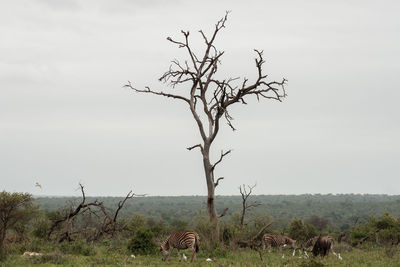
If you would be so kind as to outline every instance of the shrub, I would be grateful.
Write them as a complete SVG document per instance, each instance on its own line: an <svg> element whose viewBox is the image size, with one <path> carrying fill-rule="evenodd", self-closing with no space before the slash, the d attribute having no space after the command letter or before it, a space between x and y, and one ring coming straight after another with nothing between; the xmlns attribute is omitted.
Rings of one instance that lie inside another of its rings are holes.
<svg viewBox="0 0 400 267"><path fill-rule="evenodd" d="M70 243L66 242L62 242L60 246L60 251L66 254L70 254L88 256L95 255L96 253L93 247L93 246L90 245L83 241L75 241Z"/></svg>
<svg viewBox="0 0 400 267"><path fill-rule="evenodd" d="M47 237L47 234L50 228L49 221L47 220L41 220L35 223L33 231L32 233L35 237L43 239Z"/></svg>
<svg viewBox="0 0 400 267"><path fill-rule="evenodd" d="M316 236L316 231L314 227L314 226L304 222L304 221L297 217L293 218L289 225L289 236L294 239L297 240L298 244L307 240L312 237Z"/></svg>
<svg viewBox="0 0 400 267"><path fill-rule="evenodd" d="M156 253L157 249L157 246L153 240L153 235L151 231L147 229L138 229L136 232L134 237L129 241L128 246L128 250L133 253L141 255L147 255Z"/></svg>
<svg viewBox="0 0 400 267"><path fill-rule="evenodd" d="M314 258L313 258L308 261L306 261L300 264L299 266L302 267L321 267L325 266L324 264Z"/></svg>
<svg viewBox="0 0 400 267"><path fill-rule="evenodd" d="M44 263L53 264L62 265L66 263L67 261L67 257L64 255L60 253L48 253L50 254L45 254L41 256L39 256L29 257L29 259L30 263L35 264L46 264Z"/></svg>

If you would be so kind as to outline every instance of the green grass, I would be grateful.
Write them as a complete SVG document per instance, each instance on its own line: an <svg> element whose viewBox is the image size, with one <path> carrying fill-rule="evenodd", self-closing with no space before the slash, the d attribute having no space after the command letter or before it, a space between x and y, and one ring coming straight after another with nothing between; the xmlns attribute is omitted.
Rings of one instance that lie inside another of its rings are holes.
<svg viewBox="0 0 400 267"><path fill-rule="evenodd" d="M389 250L381 248L359 249L354 249L350 252L342 251L341 255L344 260L340 260L332 254L325 258L317 257L314 259L308 259L300 258L297 252L295 257L291 257L289 251L284 252L286 257L282 258L282 253L277 252L267 253L263 253L265 261L261 262L259 255L255 252L250 250L239 250L231 252L225 257L217 257L213 258L213 262L206 262L207 254L203 250L198 254L196 263L191 264L188 262L179 262L175 251L168 262L161 262L161 254L146 256L137 256L133 258L125 251L111 251L103 247L95 247L95 253L87 256L70 254L65 254L58 251L50 252L45 252L43 256L39 257L23 257L17 254L9 255L6 260L0 263L0 266L57 266L190 266L220 266L224 267L233 266L309 266L374 266L400 266L400 252L397 248ZM188 250L185 255L190 259Z"/></svg>

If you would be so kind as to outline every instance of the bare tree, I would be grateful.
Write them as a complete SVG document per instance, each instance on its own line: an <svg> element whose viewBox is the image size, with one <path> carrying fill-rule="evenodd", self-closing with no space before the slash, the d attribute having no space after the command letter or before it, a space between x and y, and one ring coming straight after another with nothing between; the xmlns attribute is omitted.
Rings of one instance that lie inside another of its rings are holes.
<svg viewBox="0 0 400 267"><path fill-rule="evenodd" d="M260 257L261 261L263 261L261 246L261 242L256 241L259 240L262 236L264 232L273 222L269 222L271 223L266 224L260 229L258 233L249 240L246 241L242 240L237 241L237 245L242 248L250 248L258 252Z"/></svg>
<svg viewBox="0 0 400 267"><path fill-rule="evenodd" d="M263 51L255 50L256 56L255 61L257 77L251 83L248 78L230 77L222 79L215 77L225 51L218 50L214 44L217 36L225 26L228 16L228 11L224 17L217 22L212 34L208 37L202 30L198 31L204 40L205 48L200 57L193 49L193 47L189 42L189 31L181 31L183 39L178 41L168 36L167 40L173 44L185 50L188 57L186 61L173 60L169 69L158 79L171 86L172 93L149 88L139 89L134 87L130 81L126 86L136 92L165 97L181 101L187 105L195 121L201 136L201 143L188 147L187 150L199 149L202 155L208 193L207 208L211 224L215 225L215 237L218 237L218 217L215 205L215 188L224 177L215 178L215 169L232 150L222 151L217 161L213 162L210 157L210 150L220 130L221 120L225 120L232 130L236 130L232 123L233 118L230 113L230 108L235 104L246 104L247 99L252 96L259 100L266 99L281 101L286 96L285 87L286 78L279 82L275 81L267 81L267 76L263 71L264 58ZM176 93L177 86L186 88L180 93Z"/></svg>
<svg viewBox="0 0 400 267"><path fill-rule="evenodd" d="M104 206L103 202L96 200L92 202L86 202L86 197L83 184L79 184L82 196L81 202L74 208L72 206L67 209L62 216L55 220L53 222L47 234L49 240L56 229L60 229L59 233L57 237L58 242L67 241L73 241L72 235L86 231L81 229L74 229L74 220L79 216L86 214L94 215L97 219L102 221L98 225L96 231L88 236L88 241L94 241L105 235L109 235L112 237L116 231L120 230L117 224L117 218L126 201L137 195L130 191L122 201L119 201L117 209L112 216L109 210Z"/></svg>
<svg viewBox="0 0 400 267"><path fill-rule="evenodd" d="M252 186L247 185L248 190L246 187L243 183L243 186L240 186L239 189L241 194L242 200L242 211L240 223L241 227L243 228L246 211L252 210L251 209L261 205L261 203L257 201L250 203L247 202L249 196L251 195L252 191L256 186L256 184L255 184Z"/></svg>

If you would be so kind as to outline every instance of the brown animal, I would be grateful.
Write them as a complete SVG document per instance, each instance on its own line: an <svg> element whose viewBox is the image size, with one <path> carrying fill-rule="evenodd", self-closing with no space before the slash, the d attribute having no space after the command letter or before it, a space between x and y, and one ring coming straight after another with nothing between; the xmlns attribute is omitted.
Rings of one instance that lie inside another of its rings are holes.
<svg viewBox="0 0 400 267"><path fill-rule="evenodd" d="M333 238L330 236L319 236L315 242L314 246L313 247L312 252L314 256L320 255L323 257L327 255L331 249L334 254L332 247L333 243Z"/></svg>

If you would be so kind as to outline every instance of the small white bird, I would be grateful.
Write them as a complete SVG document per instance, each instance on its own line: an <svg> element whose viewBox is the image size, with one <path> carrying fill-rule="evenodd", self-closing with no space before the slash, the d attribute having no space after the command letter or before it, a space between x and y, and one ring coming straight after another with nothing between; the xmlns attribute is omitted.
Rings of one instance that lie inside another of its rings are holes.
<svg viewBox="0 0 400 267"><path fill-rule="evenodd" d="M295 251L297 250L294 250L292 254L292 256L295 256Z"/></svg>
<svg viewBox="0 0 400 267"><path fill-rule="evenodd" d="M207 262L211 262L213 260L211 258L207 258L206 260Z"/></svg>
<svg viewBox="0 0 400 267"><path fill-rule="evenodd" d="M182 254L184 261L187 261L187 258L185 254Z"/></svg>
<svg viewBox="0 0 400 267"><path fill-rule="evenodd" d="M133 258L137 258L136 257L134 254L131 254L132 259Z"/></svg>
<svg viewBox="0 0 400 267"><path fill-rule="evenodd" d="M338 257L341 261L342 259L342 258L340 254L341 253L338 253Z"/></svg>
<svg viewBox="0 0 400 267"><path fill-rule="evenodd" d="M42 187L41 184L40 184L37 182L36 181L35 186L39 187L42 191Z"/></svg>
<svg viewBox="0 0 400 267"><path fill-rule="evenodd" d="M282 258L284 258L284 254L283 253Z"/></svg>

